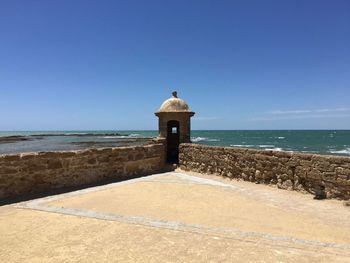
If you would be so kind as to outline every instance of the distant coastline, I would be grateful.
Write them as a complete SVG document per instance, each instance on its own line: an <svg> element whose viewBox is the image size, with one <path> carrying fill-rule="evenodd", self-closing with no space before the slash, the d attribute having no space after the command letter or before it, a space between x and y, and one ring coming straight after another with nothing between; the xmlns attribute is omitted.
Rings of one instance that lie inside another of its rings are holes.
<svg viewBox="0 0 350 263"><path fill-rule="evenodd" d="M66 131L58 131L50 133L46 131L40 132L41 131L35 132L12 132L0 132L0 154L19 153L24 152L47 151L78 150L82 149L93 148L116 147L120 146L141 145L148 143L151 137L147 137L139 136L139 134L131 134L115 132L100 132L92 131L94 132Z"/></svg>
<svg viewBox="0 0 350 263"><path fill-rule="evenodd" d="M193 143L244 148L251 148L267 150L280 151L301 152L305 153L350 156L350 130L192 130L192 135L191 139ZM0 153L13 153L33 151L40 151L63 150L81 149L93 147L114 147L118 146L144 144L148 139L158 137L158 131L154 130L139 130L117 131L110 130L102 131L74 131L34 131L0 132Z"/></svg>

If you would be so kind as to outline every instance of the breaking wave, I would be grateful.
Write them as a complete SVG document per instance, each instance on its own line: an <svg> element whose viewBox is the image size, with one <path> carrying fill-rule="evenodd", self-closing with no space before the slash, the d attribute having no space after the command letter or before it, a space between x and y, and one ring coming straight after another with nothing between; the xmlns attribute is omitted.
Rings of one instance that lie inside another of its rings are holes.
<svg viewBox="0 0 350 263"><path fill-rule="evenodd" d="M91 135L89 133L77 132L67 132L69 133L64 133L61 135L67 136L82 135ZM54 133L51 135L56 135ZM61 134L56 134L59 135Z"/></svg>
<svg viewBox="0 0 350 263"><path fill-rule="evenodd" d="M256 148L265 148L262 150L270 151L268 150L273 151L283 151L283 149L278 147L276 147L273 145L248 145L234 144L229 145L232 147L239 147Z"/></svg>
<svg viewBox="0 0 350 263"><path fill-rule="evenodd" d="M263 150L270 151L283 151L283 149L278 147L274 147L276 148L266 148Z"/></svg>
<svg viewBox="0 0 350 263"><path fill-rule="evenodd" d="M125 135L109 136L105 136L102 138L107 139L115 139L130 138L137 138L141 136L140 134L128 134L130 135Z"/></svg>
<svg viewBox="0 0 350 263"><path fill-rule="evenodd" d="M138 134L132 134L128 135L128 137L140 137L142 135Z"/></svg>
<svg viewBox="0 0 350 263"><path fill-rule="evenodd" d="M267 148L272 148L276 146L273 145L250 145L242 144L244 145L238 144L232 144L229 146L238 147L252 147Z"/></svg>
<svg viewBox="0 0 350 263"><path fill-rule="evenodd" d="M238 147L254 147L254 145L242 145L236 144L232 145L232 144L229 146Z"/></svg>
<svg viewBox="0 0 350 263"><path fill-rule="evenodd" d="M199 142L203 141L210 142L216 142L221 140L217 139L216 139L204 137L191 137L191 141L194 142Z"/></svg>
<svg viewBox="0 0 350 263"><path fill-rule="evenodd" d="M347 149L339 150L335 150L329 151L330 153L337 154L343 154L350 155L350 148L345 148Z"/></svg>
<svg viewBox="0 0 350 263"><path fill-rule="evenodd" d="M130 136L105 136L102 138L107 139L118 139L123 138L127 138Z"/></svg>

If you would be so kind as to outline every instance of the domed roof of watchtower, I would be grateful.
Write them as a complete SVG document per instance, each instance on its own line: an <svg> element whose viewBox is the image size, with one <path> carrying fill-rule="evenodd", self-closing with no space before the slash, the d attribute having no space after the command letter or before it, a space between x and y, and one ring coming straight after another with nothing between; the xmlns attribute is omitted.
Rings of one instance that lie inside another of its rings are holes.
<svg viewBox="0 0 350 263"><path fill-rule="evenodd" d="M177 97L177 92L175 91L173 92L172 93L172 97L164 101L161 106L158 112L191 112L189 107L187 103L183 100Z"/></svg>

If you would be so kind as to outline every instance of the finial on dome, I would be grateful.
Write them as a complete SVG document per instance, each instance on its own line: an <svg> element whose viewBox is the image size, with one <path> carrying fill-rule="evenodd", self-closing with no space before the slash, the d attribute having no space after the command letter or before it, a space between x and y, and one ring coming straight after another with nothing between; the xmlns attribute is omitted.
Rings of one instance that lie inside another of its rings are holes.
<svg viewBox="0 0 350 263"><path fill-rule="evenodd" d="M158 112L181 112L185 112L189 113L190 111L190 109L187 103L183 100L177 97L177 91L173 91L172 93L172 97L170 98L169 98L163 102Z"/></svg>

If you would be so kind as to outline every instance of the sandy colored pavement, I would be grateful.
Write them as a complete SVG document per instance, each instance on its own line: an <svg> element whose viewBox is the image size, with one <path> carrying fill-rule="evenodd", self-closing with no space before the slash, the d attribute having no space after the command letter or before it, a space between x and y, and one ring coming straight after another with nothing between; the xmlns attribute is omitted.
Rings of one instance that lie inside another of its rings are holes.
<svg viewBox="0 0 350 263"><path fill-rule="evenodd" d="M188 174L180 171L160 174L82 190L0 207L0 262L254 262L350 262L350 208L335 200L313 200L311 195L304 195L300 193L280 190L267 186L195 174Z"/></svg>

